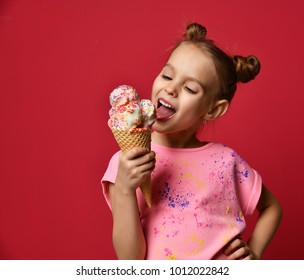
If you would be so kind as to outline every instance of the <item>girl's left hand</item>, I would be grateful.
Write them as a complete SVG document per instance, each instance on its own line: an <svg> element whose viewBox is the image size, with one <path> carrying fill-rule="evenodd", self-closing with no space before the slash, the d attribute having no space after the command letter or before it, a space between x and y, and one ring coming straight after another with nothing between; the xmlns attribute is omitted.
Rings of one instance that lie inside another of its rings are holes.
<svg viewBox="0 0 304 280"><path fill-rule="evenodd" d="M226 246L224 250L224 254L228 257L229 260L254 260L258 259L257 257L251 249L243 239L239 236L234 239Z"/></svg>

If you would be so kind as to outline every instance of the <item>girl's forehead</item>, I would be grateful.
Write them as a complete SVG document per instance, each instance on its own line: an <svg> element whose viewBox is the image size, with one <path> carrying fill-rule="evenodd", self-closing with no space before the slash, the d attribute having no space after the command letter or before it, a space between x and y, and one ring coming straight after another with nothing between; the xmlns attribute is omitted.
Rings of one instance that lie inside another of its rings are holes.
<svg viewBox="0 0 304 280"><path fill-rule="evenodd" d="M209 55L198 47L193 44L186 43L182 43L172 52L168 60L166 65L176 71L187 76L196 76L194 77L203 81L201 82L208 83L216 83L218 80L216 69L213 61Z"/></svg>
<svg viewBox="0 0 304 280"><path fill-rule="evenodd" d="M209 66L213 66L214 68L214 63L212 59L206 52L193 44L192 44L183 43L177 47L171 54L168 60L168 63L173 62L171 61L184 63L186 62L193 65Z"/></svg>
<svg viewBox="0 0 304 280"><path fill-rule="evenodd" d="M204 57L204 58L209 60L212 61L210 57L208 55L205 50L204 50L198 46L192 43L182 43L174 49L171 54L169 58L169 61L172 57L181 56L185 57L189 56Z"/></svg>

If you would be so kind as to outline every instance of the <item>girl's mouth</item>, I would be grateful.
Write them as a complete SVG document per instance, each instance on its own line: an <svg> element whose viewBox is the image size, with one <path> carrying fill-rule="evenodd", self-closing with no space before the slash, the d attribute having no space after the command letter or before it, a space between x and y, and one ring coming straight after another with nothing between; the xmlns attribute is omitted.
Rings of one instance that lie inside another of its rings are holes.
<svg viewBox="0 0 304 280"><path fill-rule="evenodd" d="M172 105L170 104L166 101L162 99L160 99L158 100L157 109L157 120L164 120L169 118L173 116L176 112Z"/></svg>

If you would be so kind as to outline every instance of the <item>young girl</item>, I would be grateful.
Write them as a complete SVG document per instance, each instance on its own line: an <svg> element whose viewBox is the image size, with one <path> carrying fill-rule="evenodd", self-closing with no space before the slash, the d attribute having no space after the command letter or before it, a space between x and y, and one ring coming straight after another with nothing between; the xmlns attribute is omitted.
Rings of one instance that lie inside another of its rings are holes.
<svg viewBox="0 0 304 280"><path fill-rule="evenodd" d="M259 73L260 63L256 57L229 56L220 49L210 40L206 38L206 28L195 23L188 25L183 39L176 46L164 67L154 81L152 92L152 101L157 109L157 119L153 126L151 152L143 148L135 148L125 153L118 152L112 158L102 181L103 191L113 214L113 243L118 259L260 259L263 253L279 226L282 210L276 199L262 183L260 175L253 169L234 151L223 144L210 142L200 142L196 137L197 130L208 121L214 120L225 114L236 90L238 81L245 83L253 79ZM259 217L250 239L246 243L241 236L246 226L244 217L253 213L256 208L259 212ZM137 186L152 174L152 208L147 207Z"/></svg>

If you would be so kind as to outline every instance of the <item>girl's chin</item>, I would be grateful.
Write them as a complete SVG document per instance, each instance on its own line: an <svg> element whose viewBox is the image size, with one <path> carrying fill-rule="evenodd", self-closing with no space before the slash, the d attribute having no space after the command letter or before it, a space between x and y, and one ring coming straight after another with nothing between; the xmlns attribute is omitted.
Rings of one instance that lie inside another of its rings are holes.
<svg viewBox="0 0 304 280"><path fill-rule="evenodd" d="M161 124L162 123L156 120L152 126L151 129L152 132L160 132L160 134L163 130L163 125Z"/></svg>
<svg viewBox="0 0 304 280"><path fill-rule="evenodd" d="M151 131L154 132L162 134L167 134L170 130L171 132L171 128L170 128L164 124L166 123L162 121L155 121L155 122L151 128Z"/></svg>

